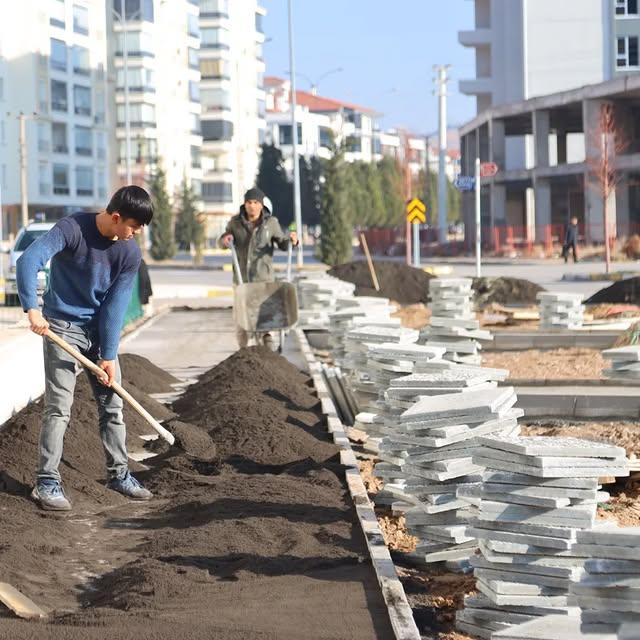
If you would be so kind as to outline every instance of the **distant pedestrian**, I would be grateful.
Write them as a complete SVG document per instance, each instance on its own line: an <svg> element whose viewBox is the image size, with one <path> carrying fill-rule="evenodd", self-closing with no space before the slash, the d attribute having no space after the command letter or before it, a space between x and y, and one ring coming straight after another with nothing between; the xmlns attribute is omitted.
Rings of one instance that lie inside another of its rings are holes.
<svg viewBox="0 0 640 640"><path fill-rule="evenodd" d="M578 219L574 215L571 219L569 224L566 229L562 253L565 263L568 263L569 252L570 248L572 250L574 263L578 262L577 255L578 227Z"/></svg>

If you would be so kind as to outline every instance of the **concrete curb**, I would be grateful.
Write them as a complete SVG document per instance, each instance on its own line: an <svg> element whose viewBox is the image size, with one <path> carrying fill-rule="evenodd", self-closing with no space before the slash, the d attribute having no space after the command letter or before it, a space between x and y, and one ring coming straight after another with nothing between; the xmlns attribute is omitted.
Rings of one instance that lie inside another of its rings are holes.
<svg viewBox="0 0 640 640"><path fill-rule="evenodd" d="M555 333L537 332L495 332L493 341L482 346L484 351L501 351L537 349L573 348L577 347L603 349L610 348L623 330L605 330L585 330L583 331L566 331Z"/></svg>
<svg viewBox="0 0 640 640"><path fill-rule="evenodd" d="M420 640L421 636L416 624L403 587L397 575L393 561L385 542L372 505L369 499L359 471L358 463L346 433L345 427L340 421L334 404L322 375L321 365L315 358L303 331L295 328L294 333L313 380L324 413L327 419L328 429L340 451L341 463L346 467L345 472L348 486L370 554L372 563L386 603L391 624L397 640Z"/></svg>
<svg viewBox="0 0 640 640"><path fill-rule="evenodd" d="M533 379L526 379L508 378L503 382L499 383L499 386L532 387L561 387L578 386L609 387L622 387L629 388L630 394L633 389L640 390L640 378L636 381L632 380L598 379Z"/></svg>

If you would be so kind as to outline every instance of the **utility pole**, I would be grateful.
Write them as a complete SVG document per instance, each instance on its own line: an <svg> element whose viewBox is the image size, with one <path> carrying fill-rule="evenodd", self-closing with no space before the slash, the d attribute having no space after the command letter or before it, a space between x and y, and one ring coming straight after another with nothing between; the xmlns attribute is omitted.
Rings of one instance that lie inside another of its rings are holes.
<svg viewBox="0 0 640 640"><path fill-rule="evenodd" d="M446 165L447 143L447 72L451 65L434 65L434 70L438 72L438 76L435 80L437 87L437 94L439 98L439 158L438 181L438 217L439 243L443 244L447 242L447 222L448 218L447 203L447 186Z"/></svg>
<svg viewBox="0 0 640 640"><path fill-rule="evenodd" d="M292 0L288 0L289 53L291 78L291 115L293 158L294 200L294 210L296 229L298 236L297 267L303 267L303 235L301 215L301 206L300 183L298 151L298 137L296 117L296 93L294 43L292 6Z"/></svg>
<svg viewBox="0 0 640 640"><path fill-rule="evenodd" d="M28 225L28 158L26 134L26 120L39 118L37 113L27 114L20 112L16 115L19 125L19 153L20 175L21 211L21 223L24 228ZM13 114L9 113L7 115L11 116Z"/></svg>
<svg viewBox="0 0 640 640"><path fill-rule="evenodd" d="M124 96L125 102L124 106L125 116L125 149L126 184L129 185L132 183L131 161L131 145L130 122L129 95L128 68L127 26L126 21L125 5L124 0L120 0L120 13L119 17L122 30L123 54L124 88Z"/></svg>

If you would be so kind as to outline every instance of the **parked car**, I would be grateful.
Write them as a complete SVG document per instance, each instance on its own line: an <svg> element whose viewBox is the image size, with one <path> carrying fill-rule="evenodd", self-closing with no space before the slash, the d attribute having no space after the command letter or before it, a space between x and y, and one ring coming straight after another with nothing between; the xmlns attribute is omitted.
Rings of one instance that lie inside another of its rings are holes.
<svg viewBox="0 0 640 640"><path fill-rule="evenodd" d="M52 222L34 222L20 229L16 237L14 245L9 254L9 272L6 278L5 287L5 305L10 306L14 306L19 304L16 280L16 264L19 257L37 238L45 234L56 224ZM45 271L41 271L38 275L38 293L40 296L44 292L46 284L46 275Z"/></svg>

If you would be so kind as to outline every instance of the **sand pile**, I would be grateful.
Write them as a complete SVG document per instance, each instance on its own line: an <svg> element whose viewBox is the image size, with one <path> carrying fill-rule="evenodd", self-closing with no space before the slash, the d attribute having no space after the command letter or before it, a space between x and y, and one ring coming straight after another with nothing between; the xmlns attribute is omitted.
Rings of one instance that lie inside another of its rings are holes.
<svg viewBox="0 0 640 640"><path fill-rule="evenodd" d="M355 294L360 296L369 295L385 297L403 304L428 303L429 282L434 276L418 269L399 262L373 261L380 288L379 292L375 290L366 261L356 261L334 267L327 273L342 280L356 284Z"/></svg>
<svg viewBox="0 0 640 640"><path fill-rule="evenodd" d="M149 468L136 474L157 496L150 503L135 504L103 488L103 458L95 418L89 415L88 384L80 379L72 423L67 438L62 473L75 505L68 517L42 512L25 497L33 472L41 408L34 405L15 418L0 438L0 456L9 493L0 493L3 533L0 554L4 578L51 612L51 622L38 624L15 620L0 607L0 636L23 640L107 640L177 637L190 640L214 636L223 640L279 638L393 638L390 625L337 458L337 448L329 441L308 378L279 356L259 347L239 352L204 375L174 407L179 419L200 424L206 448L208 430L222 454L220 462L196 459L174 447L145 462ZM137 395L150 400L140 388ZM144 373L147 363L138 360ZM152 378L144 375L141 384Z"/></svg>

